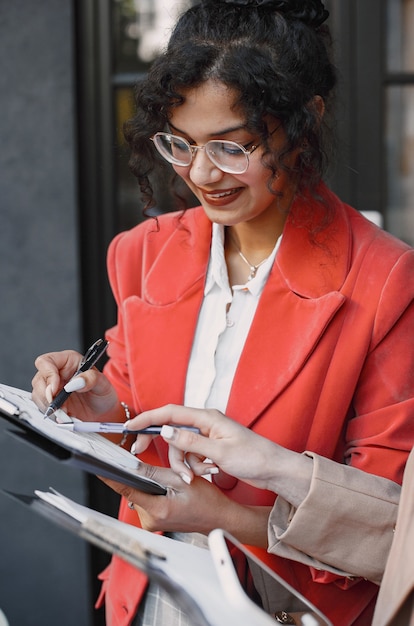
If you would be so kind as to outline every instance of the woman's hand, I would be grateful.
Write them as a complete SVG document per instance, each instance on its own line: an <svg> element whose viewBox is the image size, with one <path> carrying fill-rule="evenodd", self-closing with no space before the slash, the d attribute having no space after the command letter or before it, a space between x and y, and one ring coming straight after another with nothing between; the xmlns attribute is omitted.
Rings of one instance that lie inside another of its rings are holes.
<svg viewBox="0 0 414 626"><path fill-rule="evenodd" d="M279 446L256 434L216 410L210 409L195 409L174 405L168 405L158 409L144 412L129 422L127 428L136 429L151 425L164 425L160 435L170 444L169 457L171 468L189 483L194 477L216 472L216 465L222 471L261 488L267 488L264 482L264 468L266 455L273 455ZM185 429L174 428L174 424L197 427L200 431L200 435ZM133 449L135 453L142 452L139 435ZM211 459L212 463L206 463L204 459Z"/></svg>
<svg viewBox="0 0 414 626"><path fill-rule="evenodd" d="M63 407L66 412L81 419L91 421L119 421L125 418L124 413L119 401L115 390L107 378L97 368L93 368L72 379L77 384L76 393L71 393ZM38 370L32 381L32 397L34 401L41 410L45 410L52 400L66 383L72 378L74 373L78 368L82 355L72 349L59 352L53 352L41 355L35 360L35 365Z"/></svg>
<svg viewBox="0 0 414 626"><path fill-rule="evenodd" d="M187 484L196 476L200 476L220 470L258 488L274 491L296 507L308 493L312 474L312 460L307 456L287 449L255 433L216 410L210 409L196 409L175 405L168 405L157 409L144 412L129 422L127 427L132 430L154 425L163 425L161 435L169 444L169 459L171 467ZM133 449L136 454L142 451L146 443L145 437L141 444L139 435ZM200 429L200 434L174 427L174 425L192 426ZM205 459L212 461L206 463Z"/></svg>
<svg viewBox="0 0 414 626"><path fill-rule="evenodd" d="M267 523L270 507L247 507L230 500L212 483L202 478L195 478L191 485L184 483L177 474L168 468L154 467L142 463L140 467L146 476L167 486L167 496L154 496L117 482L101 477L102 481L133 504L140 518L142 527L148 531L179 532L199 532L206 535L215 528L219 527L227 530L242 542L267 547Z"/></svg>

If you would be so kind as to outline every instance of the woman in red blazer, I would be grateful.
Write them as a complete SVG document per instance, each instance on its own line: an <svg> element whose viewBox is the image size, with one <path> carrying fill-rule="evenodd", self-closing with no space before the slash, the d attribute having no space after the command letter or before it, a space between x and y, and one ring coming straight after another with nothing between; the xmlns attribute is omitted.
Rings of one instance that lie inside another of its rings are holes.
<svg viewBox="0 0 414 626"><path fill-rule="evenodd" d="M342 203L322 182L324 113L336 77L327 53L326 12L320 0L209 0L182 15L167 47L137 91L137 114L125 129L132 151L131 164L150 207L152 200L148 176L158 158L166 160L199 200L200 207L151 219L114 239L108 255L109 278L118 307L117 325L108 332L110 358L103 374L94 369L83 375L65 408L84 420L125 421L124 404L131 415L169 403L214 407L289 451L309 451L400 482L413 438L414 386L412 332L414 328L414 251L365 220L359 213ZM268 516L276 496L219 473L210 482L198 477L189 486L167 468L158 471L170 488L167 497L142 494L111 484L136 504L133 510L122 500L120 519L153 531L166 531L184 540L203 537L214 527L221 526L255 549L282 576L326 613L336 626L367 625L372 617L377 587L366 580L343 577L266 553ZM151 619L144 611L154 601L144 576L116 557L102 577L108 625L174 624L172 616ZM32 396L43 407L76 370L80 356L72 350L40 356ZM168 466L167 446L159 437L152 442L144 437L135 449L148 464ZM287 467L283 488L287 497L295 492L295 466Z"/></svg>

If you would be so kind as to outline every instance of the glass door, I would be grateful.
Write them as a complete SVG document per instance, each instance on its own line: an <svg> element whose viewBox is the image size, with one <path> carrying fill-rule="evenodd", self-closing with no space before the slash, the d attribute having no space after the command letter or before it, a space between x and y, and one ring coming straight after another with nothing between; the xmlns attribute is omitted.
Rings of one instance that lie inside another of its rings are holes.
<svg viewBox="0 0 414 626"><path fill-rule="evenodd" d="M386 39L387 43L385 97L385 111L386 133L385 139L387 194L385 214L386 227L390 232L414 246L414 0L388 0L387 6Z"/></svg>
<svg viewBox="0 0 414 626"><path fill-rule="evenodd" d="M112 0L112 41L114 63L112 80L117 149L116 170L116 202L120 229L129 228L143 219L139 188L135 179L128 168L128 148L123 138L122 128L124 121L132 117L134 113L133 89L136 83L148 70L151 63L163 49L179 14L191 6L191 0L121 0ZM156 191L157 205L150 213L157 214L170 211L175 208L173 200L164 181L153 178L150 182Z"/></svg>

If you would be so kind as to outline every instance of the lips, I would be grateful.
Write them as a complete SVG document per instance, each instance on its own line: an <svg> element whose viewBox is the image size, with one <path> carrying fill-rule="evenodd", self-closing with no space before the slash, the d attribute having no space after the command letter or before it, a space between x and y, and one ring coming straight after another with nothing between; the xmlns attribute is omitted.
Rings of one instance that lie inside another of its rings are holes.
<svg viewBox="0 0 414 626"><path fill-rule="evenodd" d="M231 203L240 195L243 190L242 186L241 187L234 188L223 190L219 190L209 191L201 190L201 193L205 201L209 204L215 206L224 206Z"/></svg>

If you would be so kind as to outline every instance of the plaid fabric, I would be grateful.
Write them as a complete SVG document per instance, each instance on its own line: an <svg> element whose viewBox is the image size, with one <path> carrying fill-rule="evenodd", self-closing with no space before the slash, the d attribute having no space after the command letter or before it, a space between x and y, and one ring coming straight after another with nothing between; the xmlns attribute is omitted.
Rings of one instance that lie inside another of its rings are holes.
<svg viewBox="0 0 414 626"><path fill-rule="evenodd" d="M145 596L133 621L131 626L193 626L187 615L183 612L172 597L161 587L155 583L150 583ZM171 533L167 535L175 540L181 541L202 547L207 547L207 537L198 533Z"/></svg>

